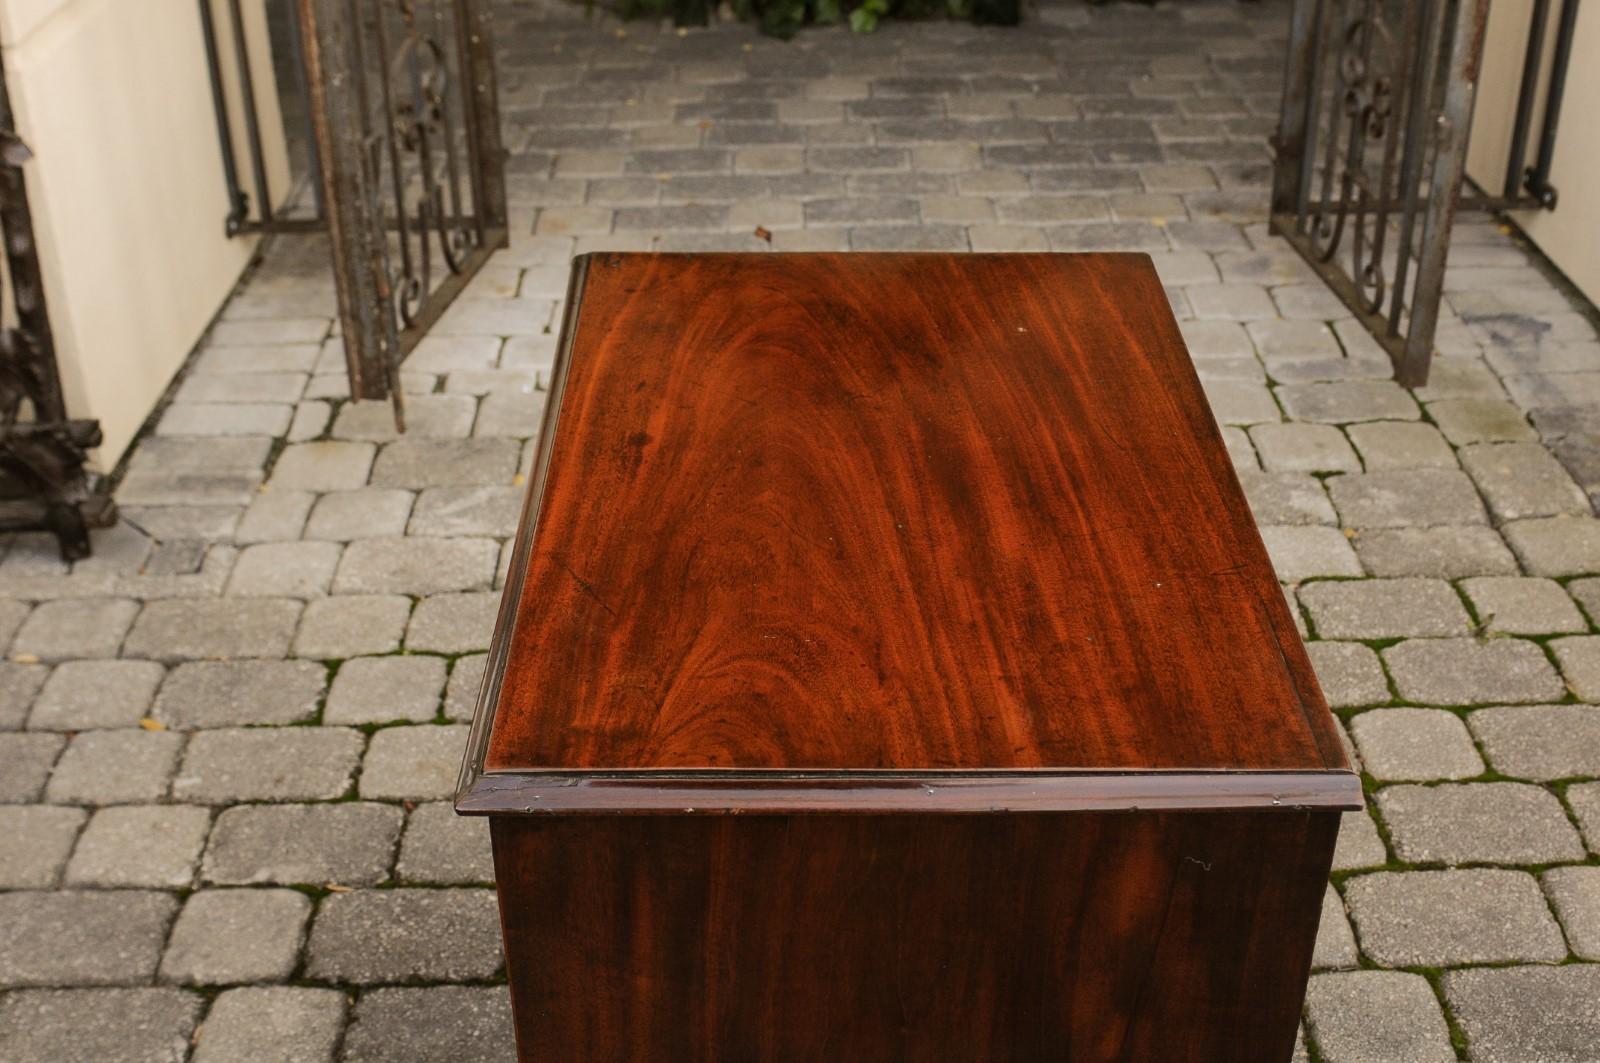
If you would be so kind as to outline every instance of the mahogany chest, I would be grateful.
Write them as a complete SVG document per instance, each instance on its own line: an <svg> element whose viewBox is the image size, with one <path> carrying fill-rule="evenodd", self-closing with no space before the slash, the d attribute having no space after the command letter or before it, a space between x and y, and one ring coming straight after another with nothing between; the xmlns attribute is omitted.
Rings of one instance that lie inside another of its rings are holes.
<svg viewBox="0 0 1600 1063"><path fill-rule="evenodd" d="M598 253L575 261L548 408L456 805L490 820L520 1058L561 1063L976 1063L980 1061L1283 1063L1291 1054L1340 811L1360 807L1361 795L1150 260L1144 255L657 255Z"/></svg>

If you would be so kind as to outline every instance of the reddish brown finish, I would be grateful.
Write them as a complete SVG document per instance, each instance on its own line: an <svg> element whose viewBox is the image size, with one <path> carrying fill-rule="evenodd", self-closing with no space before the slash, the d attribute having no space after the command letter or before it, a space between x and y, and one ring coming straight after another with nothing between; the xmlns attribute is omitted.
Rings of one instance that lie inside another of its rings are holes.
<svg viewBox="0 0 1600 1063"><path fill-rule="evenodd" d="M1346 765L1328 714L1152 266L1144 255L604 255L589 258L554 424L542 497L530 497L525 578L509 587L514 630L497 635L504 674L490 666L488 771L669 769L968 770L1033 769L1343 771Z"/></svg>
<svg viewBox="0 0 1600 1063"><path fill-rule="evenodd" d="M1270 811L1221 813L1083 813L980 817L501 817L491 821L521 1059L621 1063L1153 1063L1286 1063L1291 1053L1339 813Z"/></svg>

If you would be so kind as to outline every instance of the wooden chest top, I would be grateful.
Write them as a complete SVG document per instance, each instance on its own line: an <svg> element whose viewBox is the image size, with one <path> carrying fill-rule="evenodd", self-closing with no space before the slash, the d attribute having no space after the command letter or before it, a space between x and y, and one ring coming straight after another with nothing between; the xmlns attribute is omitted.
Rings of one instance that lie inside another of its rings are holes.
<svg viewBox="0 0 1600 1063"><path fill-rule="evenodd" d="M599 254L577 259L546 420L463 783L463 810L490 810L496 774L615 786L655 774L661 781L847 775L1031 779L1099 773L1188 773L1294 773L1324 802L1350 804L1359 791L1156 274L1146 255L722 254Z"/></svg>

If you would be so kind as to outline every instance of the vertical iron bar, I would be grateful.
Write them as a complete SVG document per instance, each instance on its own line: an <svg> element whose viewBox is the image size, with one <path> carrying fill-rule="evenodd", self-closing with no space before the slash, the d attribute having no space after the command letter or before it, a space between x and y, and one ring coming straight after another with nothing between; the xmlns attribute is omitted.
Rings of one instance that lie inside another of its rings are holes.
<svg viewBox="0 0 1600 1063"><path fill-rule="evenodd" d="M1530 190L1538 197L1544 209L1553 209L1556 202L1555 191L1549 183L1567 75L1569 67L1578 11L1578 0L1563 0L1558 28L1537 160L1529 182Z"/></svg>
<svg viewBox="0 0 1600 1063"><path fill-rule="evenodd" d="M363 71L352 65L361 28L346 0L296 0L301 6L301 22L311 90L310 107L322 157L324 189L343 338L353 398L385 399L400 354L389 279L385 223L369 160Z"/></svg>
<svg viewBox="0 0 1600 1063"><path fill-rule="evenodd" d="M505 153L502 145L497 96L497 79L492 36L493 13L479 0L455 0L457 19L457 39L464 90L462 95L473 187L473 211L477 220L480 245L488 243L491 233L499 233L492 246L506 247L507 201L505 182Z"/></svg>
<svg viewBox="0 0 1600 1063"><path fill-rule="evenodd" d="M1523 179L1529 131L1536 99L1543 46L1547 25L1550 0L1533 0L1533 4L1509 157L1504 185L1504 197L1513 200L1519 196Z"/></svg>
<svg viewBox="0 0 1600 1063"><path fill-rule="evenodd" d="M1449 54L1443 109L1436 126L1437 151L1432 170L1417 277L1405 347L1397 368L1396 379L1402 386L1413 387L1426 383L1432 353L1450 236L1459 193L1481 65L1481 57L1489 0L1457 0L1449 41Z"/></svg>
<svg viewBox="0 0 1600 1063"><path fill-rule="evenodd" d="M1324 93L1323 88L1326 42L1328 37L1327 26L1332 17L1331 9L1338 0L1317 0L1312 28L1313 38L1304 149L1301 156L1296 203L1296 231L1303 233L1308 232L1308 219L1315 173Z"/></svg>
<svg viewBox="0 0 1600 1063"><path fill-rule="evenodd" d="M259 201L257 207L260 221L269 223L274 213L274 205L270 196L251 65L244 22L239 0L229 0L229 4L241 90L241 103L245 118L248 144L251 152L252 168Z"/></svg>
<svg viewBox="0 0 1600 1063"><path fill-rule="evenodd" d="M1307 147L1307 126L1315 36L1314 25L1319 0L1295 0L1292 10L1279 125L1274 144L1275 156L1271 210L1273 216L1294 212L1300 164ZM463 69L470 69L464 60Z"/></svg>
<svg viewBox="0 0 1600 1063"><path fill-rule="evenodd" d="M231 237L237 234L248 215L248 199L240 184L216 36L212 0L198 0L204 43L229 206L229 211L225 219L225 233Z"/></svg>
<svg viewBox="0 0 1600 1063"><path fill-rule="evenodd" d="M1411 256L1415 235L1419 192L1427 148L1428 127L1433 115L1434 83L1437 76L1437 64L1441 47L1447 0L1419 0L1425 4L1424 31L1411 45L1417 50L1417 62L1412 75L1412 97L1406 117L1405 150L1401 170L1401 191L1404 205L1397 247L1397 265L1387 330L1390 336L1399 336L1401 314L1411 303L1407 298Z"/></svg>

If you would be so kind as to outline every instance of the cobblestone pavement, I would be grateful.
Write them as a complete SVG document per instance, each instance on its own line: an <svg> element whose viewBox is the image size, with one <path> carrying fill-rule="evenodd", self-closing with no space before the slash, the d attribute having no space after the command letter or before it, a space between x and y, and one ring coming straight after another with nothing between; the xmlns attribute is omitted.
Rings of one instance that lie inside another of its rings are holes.
<svg viewBox="0 0 1600 1063"><path fill-rule="evenodd" d="M1345 1062L1600 1060L1600 927L1600 527L1600 347L1594 329L1504 232L1476 217L1459 226L1432 384L1413 393L1389 383L1387 362L1264 222L1267 133L1276 101L1285 5L1212 2L1097 8L1056 0L1019 32L950 24L888 25L871 37L816 30L784 45L734 25L690 33L584 16L579 8L503 0L504 101L517 235L406 364L412 431L397 440L384 406L346 402L330 290L315 241L281 241L214 327L120 482L124 523L97 536L95 558L67 569L41 536L0 541L0 1060L498 1060L512 1057L485 830L447 807L541 409L570 254L589 249L1139 249L1154 255L1324 683L1360 758L1372 801L1342 831L1310 988L1301 1058Z"/></svg>

